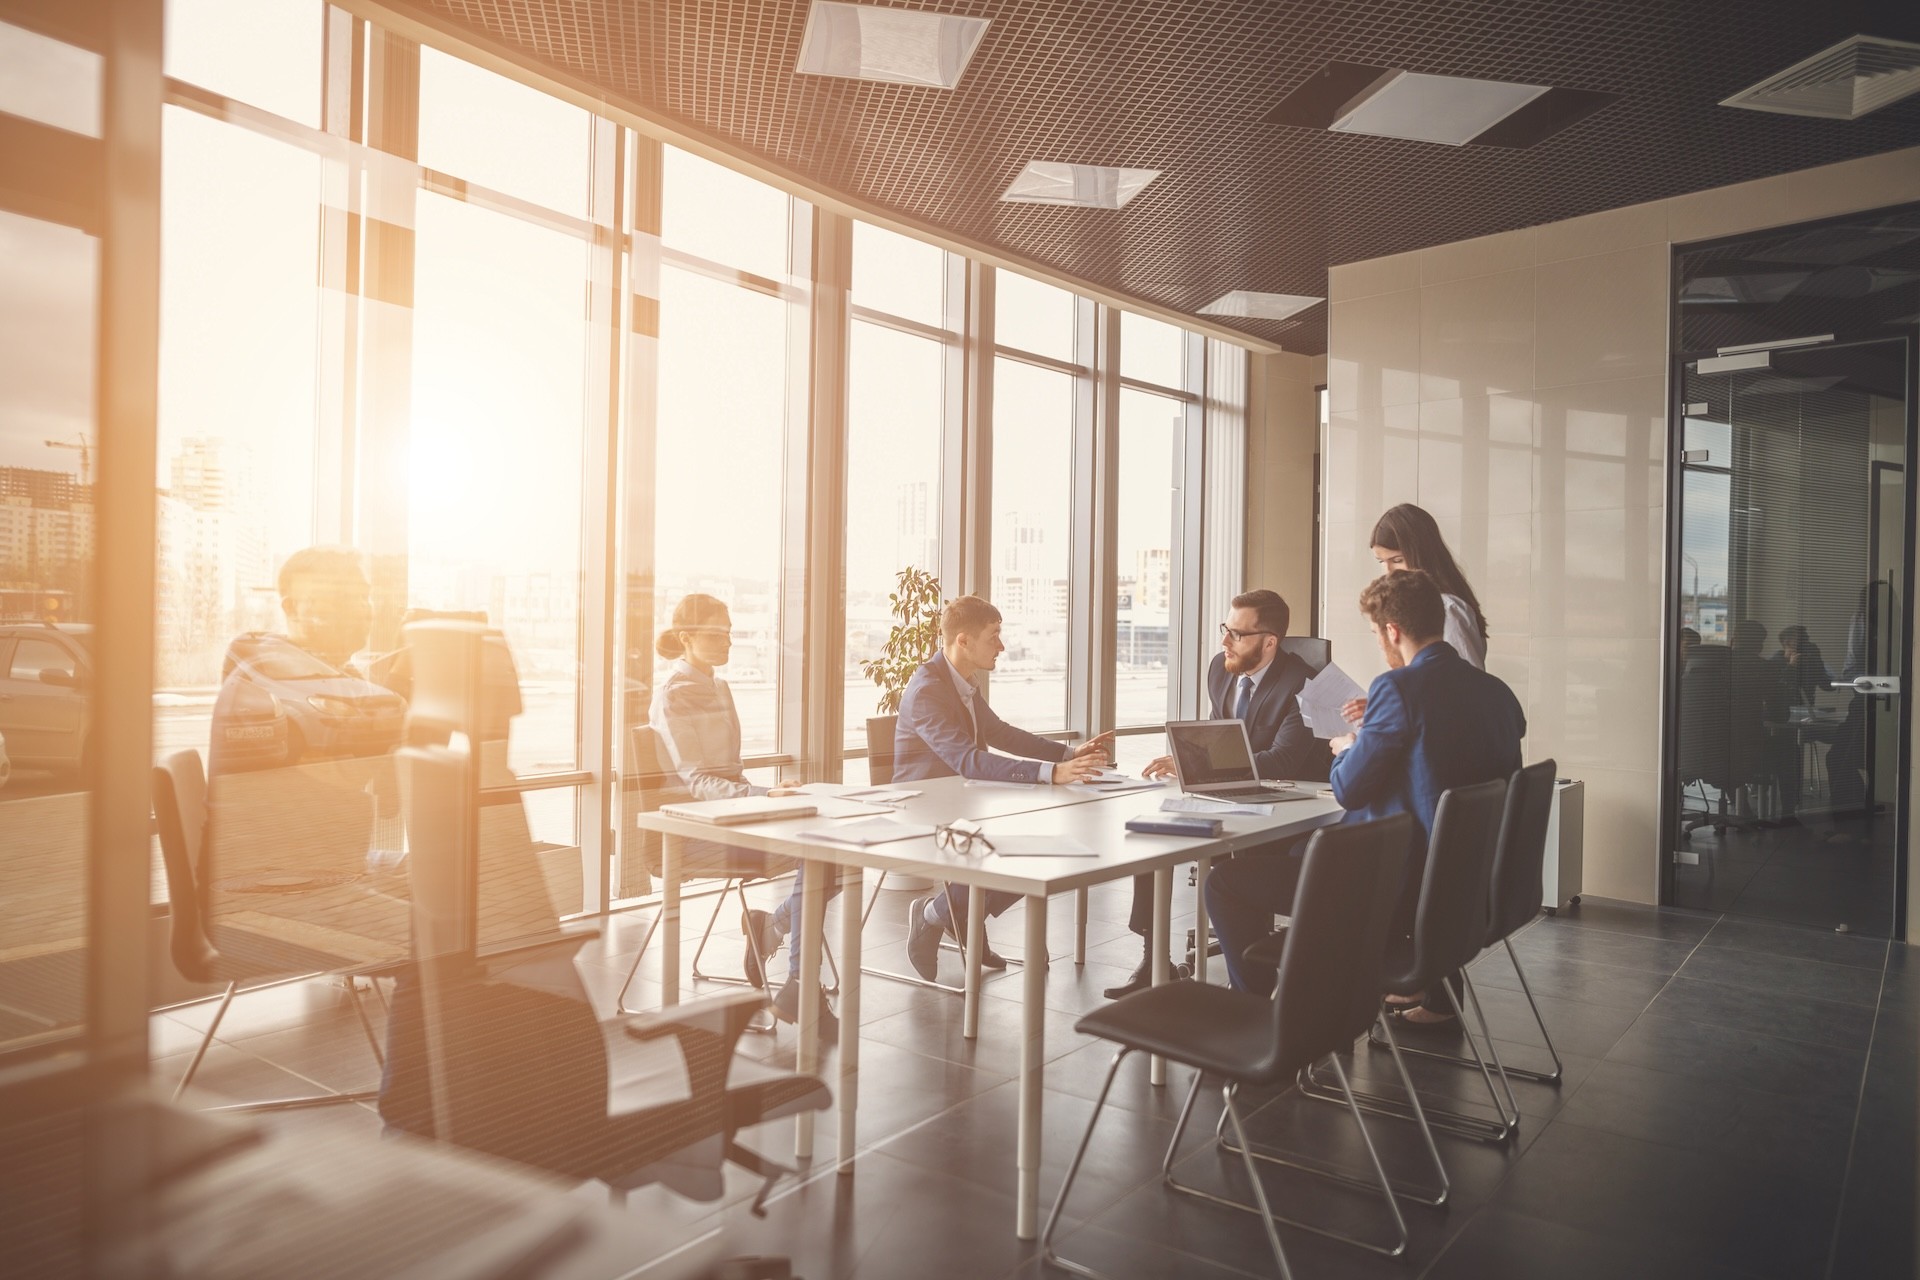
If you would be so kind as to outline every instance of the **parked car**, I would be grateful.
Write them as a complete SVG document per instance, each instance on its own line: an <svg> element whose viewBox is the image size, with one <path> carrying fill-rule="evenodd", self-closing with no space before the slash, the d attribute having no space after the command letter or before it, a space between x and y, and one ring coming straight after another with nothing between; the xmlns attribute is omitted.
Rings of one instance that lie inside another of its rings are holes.
<svg viewBox="0 0 1920 1280"><path fill-rule="evenodd" d="M10 766L69 771L79 770L87 756L88 704L91 685L91 628L34 622L0 624L0 735L6 742Z"/></svg>
<svg viewBox="0 0 1920 1280"><path fill-rule="evenodd" d="M308 757L362 756L384 753L400 743L407 706L401 695L364 678L338 670L279 635L255 632L237 637L229 647L223 667L223 685L245 683L269 694L286 721L284 759L289 764ZM270 729L259 740L270 741Z"/></svg>

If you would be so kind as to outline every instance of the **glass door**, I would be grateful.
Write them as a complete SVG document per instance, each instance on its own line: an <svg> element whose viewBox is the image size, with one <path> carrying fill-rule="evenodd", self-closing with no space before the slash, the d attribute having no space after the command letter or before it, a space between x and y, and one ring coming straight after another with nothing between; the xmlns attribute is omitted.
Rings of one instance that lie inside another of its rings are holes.
<svg viewBox="0 0 1920 1280"><path fill-rule="evenodd" d="M1682 369L1677 575L1673 584L1679 646L1677 687L1670 702L1671 893L1673 904L1882 937L1894 934L1905 770L1904 668L1908 645L1907 450L1911 351L1905 339L1786 346L1689 360Z"/></svg>

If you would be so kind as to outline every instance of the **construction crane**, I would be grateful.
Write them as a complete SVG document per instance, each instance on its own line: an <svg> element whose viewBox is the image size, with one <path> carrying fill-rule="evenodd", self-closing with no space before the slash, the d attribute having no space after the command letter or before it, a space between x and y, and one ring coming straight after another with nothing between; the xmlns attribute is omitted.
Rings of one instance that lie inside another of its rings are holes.
<svg viewBox="0 0 1920 1280"><path fill-rule="evenodd" d="M43 442L46 447L77 450L80 456L80 477L83 485L91 485L91 448L89 439L84 433L80 433L71 441L48 439Z"/></svg>

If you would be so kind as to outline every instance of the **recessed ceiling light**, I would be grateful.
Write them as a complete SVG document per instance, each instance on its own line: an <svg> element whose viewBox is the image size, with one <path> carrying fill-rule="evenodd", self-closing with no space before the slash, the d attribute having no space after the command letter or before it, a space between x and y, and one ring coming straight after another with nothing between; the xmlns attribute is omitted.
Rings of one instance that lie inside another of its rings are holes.
<svg viewBox="0 0 1920 1280"><path fill-rule="evenodd" d="M1920 44L1856 34L1722 101L1720 105L1780 113L1852 120L1920 91Z"/></svg>
<svg viewBox="0 0 1920 1280"><path fill-rule="evenodd" d="M797 73L954 89L984 35L990 20L824 0L813 0L796 69Z"/></svg>
<svg viewBox="0 0 1920 1280"><path fill-rule="evenodd" d="M1364 134L1459 146L1467 143L1547 91L1548 87L1455 77L1399 72L1331 123L1330 131Z"/></svg>
<svg viewBox="0 0 1920 1280"><path fill-rule="evenodd" d="M1458 145L1528 148L1610 104L1618 95L1603 92L1423 74L1373 66L1332 61L1294 89L1264 118L1269 123Z"/></svg>
<svg viewBox="0 0 1920 1280"><path fill-rule="evenodd" d="M1157 170L1033 161L1028 163L1000 198L1008 202L1056 204L1109 209L1123 207L1161 173Z"/></svg>
<svg viewBox="0 0 1920 1280"><path fill-rule="evenodd" d="M1232 291L1199 309L1199 314L1245 319L1276 320L1286 319L1324 301L1321 297L1250 291Z"/></svg>

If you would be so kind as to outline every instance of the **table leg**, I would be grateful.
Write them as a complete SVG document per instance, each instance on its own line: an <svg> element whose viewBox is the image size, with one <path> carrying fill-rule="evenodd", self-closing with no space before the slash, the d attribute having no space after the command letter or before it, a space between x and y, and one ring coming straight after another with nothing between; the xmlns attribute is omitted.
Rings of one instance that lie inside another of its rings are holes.
<svg viewBox="0 0 1920 1280"><path fill-rule="evenodd" d="M679 1002L681 951L681 896L680 867L683 851L683 838L674 834L664 834L662 840L662 900L659 930L662 936L662 985L664 1006L673 1006Z"/></svg>
<svg viewBox="0 0 1920 1280"><path fill-rule="evenodd" d="M963 1039L977 1039L982 980L982 970L980 960L986 946L985 927L984 893L973 887L969 892L966 930L967 934L965 949L965 993L963 999Z"/></svg>
<svg viewBox="0 0 1920 1280"><path fill-rule="evenodd" d="M804 1076L818 1071L820 1055L817 991L820 984L824 922L825 882L828 874L838 874L838 868L829 863L813 862L804 878L802 901L802 921L803 939L798 977L798 1041L796 1071ZM813 1153L815 1111L803 1110L796 1116L795 1157L800 1160L810 1159Z"/></svg>
<svg viewBox="0 0 1920 1280"><path fill-rule="evenodd" d="M1089 901L1089 889L1082 887L1076 891L1075 904L1075 929L1074 964L1084 966L1086 959L1087 936Z"/></svg>
<svg viewBox="0 0 1920 1280"><path fill-rule="evenodd" d="M1194 936L1195 940L1195 954L1193 964L1193 977L1204 984L1208 978L1208 962L1210 947L1210 925L1205 896L1208 877L1210 870L1210 858L1200 858L1197 862Z"/></svg>
<svg viewBox="0 0 1920 1280"><path fill-rule="evenodd" d="M1162 868L1154 872L1153 893L1152 943L1151 948L1153 985L1162 985L1170 980L1171 974L1169 966L1171 922L1172 868ZM1152 1055L1149 1062L1150 1084L1157 1086L1164 1085L1166 1077L1166 1066L1164 1058Z"/></svg>
<svg viewBox="0 0 1920 1280"><path fill-rule="evenodd" d="M862 923L861 904L864 898L864 869L852 867L842 870L840 971L841 975L838 1013L840 1021L839 1056L839 1093L837 1101L839 1174L851 1175L855 1148L858 1081Z"/></svg>
<svg viewBox="0 0 1920 1280"><path fill-rule="evenodd" d="M1020 1062L1017 1156L1018 1188L1016 1234L1020 1240L1036 1239L1039 1225L1039 1187L1041 1168L1045 1007L1047 968L1047 897L1033 894L1025 900L1026 960L1024 969L1023 1034Z"/></svg>

